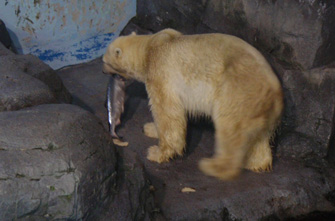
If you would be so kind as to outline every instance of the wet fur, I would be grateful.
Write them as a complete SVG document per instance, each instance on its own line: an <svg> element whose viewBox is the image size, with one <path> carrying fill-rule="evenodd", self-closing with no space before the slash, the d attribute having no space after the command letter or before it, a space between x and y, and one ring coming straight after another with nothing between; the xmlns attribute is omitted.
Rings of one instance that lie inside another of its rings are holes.
<svg viewBox="0 0 335 221"><path fill-rule="evenodd" d="M166 162L178 155L183 155L185 145L187 114L195 115L204 114L212 117L215 128L215 155L211 158L201 160L199 167L206 174L225 180L231 179L237 176L243 167L256 172L269 171L272 167L272 155L269 142L280 119L283 107L283 98L280 83L265 59L256 49L237 37L221 34L185 35L171 29L167 29L152 35L132 35L118 38L111 44L103 58L105 71L115 72L127 78L132 78L145 83L154 120L154 124L145 124L144 131L146 135L152 137L158 137L160 144L149 148L147 158L158 163Z"/></svg>

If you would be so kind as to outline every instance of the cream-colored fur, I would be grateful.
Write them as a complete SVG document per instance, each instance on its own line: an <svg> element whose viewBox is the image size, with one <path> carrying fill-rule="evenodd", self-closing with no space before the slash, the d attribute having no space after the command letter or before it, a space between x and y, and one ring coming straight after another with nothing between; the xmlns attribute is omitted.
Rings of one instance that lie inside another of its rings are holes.
<svg viewBox="0 0 335 221"><path fill-rule="evenodd" d="M158 163L166 162L178 155L183 155L185 145L187 114L196 115L203 114L212 117L215 128L215 155L211 158L202 160L199 165L201 170L206 174L225 180L235 178L244 167L256 172L272 170L272 156L269 141L279 121L283 107L283 100L281 86L276 76L264 58L256 49L237 37L221 34L184 35L172 29L166 29L153 35L133 35L120 37L110 44L106 53L103 58L105 72L116 73L128 78L133 78L144 83L147 90L154 120L154 124L150 123L145 125L144 131L147 136L159 138L159 144L149 148L147 158Z"/></svg>
<svg viewBox="0 0 335 221"><path fill-rule="evenodd" d="M148 122L150 123L146 123L143 128L144 130L144 134L149 137L154 138L158 138L158 134L156 126L155 126L154 122Z"/></svg>

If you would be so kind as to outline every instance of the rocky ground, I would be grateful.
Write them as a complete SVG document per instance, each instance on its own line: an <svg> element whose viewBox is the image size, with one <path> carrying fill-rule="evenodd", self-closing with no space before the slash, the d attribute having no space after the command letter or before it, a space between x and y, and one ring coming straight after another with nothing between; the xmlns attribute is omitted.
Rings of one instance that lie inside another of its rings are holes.
<svg viewBox="0 0 335 221"><path fill-rule="evenodd" d="M335 28L335 2L326 0L285 0L267 1L257 0L253 1L243 0L230 1L226 0L208 0L204 1L182 0L164 0L160 1L148 0L137 0L137 16L133 19L134 23L147 30L155 32L167 27L174 28L186 34L203 33L224 33L238 36L257 48L268 59L282 83L285 96L285 109L284 118L281 129L282 134L277 141L279 148L277 148L278 154L289 156L310 164L322 166L325 157L335 163L335 146L331 141L334 136L335 97L331 95L335 94Z"/></svg>
<svg viewBox="0 0 335 221"><path fill-rule="evenodd" d="M263 219L273 220L294 217L316 216L333 217L334 203L331 197L335 188L334 170L330 167L322 171L304 166L304 164L282 157L275 157L273 172L269 173L257 174L248 171L244 171L240 178L231 182L224 182L205 176L198 170L197 163L202 157L208 157L213 154L214 132L210 121L191 121L188 130L188 147L185 156L160 165L146 160L146 152L148 147L157 143L157 140L146 137L142 131L143 124L152 120L144 85L140 83L134 82L127 87L127 98L125 108L125 112L122 119L122 124L118 129L118 133L129 143L129 147L116 147L120 151L130 150L136 153L140 161L144 166L146 174L151 184L151 190L154 197L155 205L152 212L156 220L254 220ZM101 61L99 59L90 63L63 69L57 72L74 98L73 103L91 111L99 117L107 129L107 114L104 105L108 76L101 73ZM180 191L185 187L193 188L195 192L184 193Z"/></svg>
<svg viewBox="0 0 335 221"><path fill-rule="evenodd" d="M55 71L34 56L30 55L17 55L2 44L3 40L1 37L0 48L0 221L16 220L148 220L152 198L149 191L149 184L144 173L143 166L132 151L116 151L109 134L105 129L100 119L93 114L91 109L86 110L77 105L70 104L72 100L77 101L76 96L72 97ZM87 89L85 96L89 93L94 94L96 88ZM0 19L0 31L6 30ZM78 84L74 81L73 86Z"/></svg>
<svg viewBox="0 0 335 221"><path fill-rule="evenodd" d="M204 119L196 121L190 119L187 138L187 150L184 156L160 165L146 160L147 147L157 143L157 140L145 137L142 131L143 124L152 120L144 85L133 81L128 87L125 111L118 132L130 144L126 148L113 145L107 130L107 114L105 105L108 76L101 73L101 59L55 71L32 55L14 55L8 35L1 34L6 31L4 24L0 22L0 78L0 220L247 220L335 220L335 151L334 138L335 94L334 32L333 28L335 7L333 1L303 1L299 0L255 1L239 0L235 1L217 0L200 1L180 0L162 1L138 0L137 18L128 24L123 33L127 34L134 30L139 34L154 32L166 27L175 28L185 33L222 32L233 34L243 38L256 47L266 56L282 83L285 95L285 109L283 121L274 144L274 163L272 172L259 174L246 171L235 181L223 182L204 175L198 170L197 162L202 158L213 155L214 131L211 121ZM181 192L184 187L192 188L193 192Z"/></svg>
<svg viewBox="0 0 335 221"><path fill-rule="evenodd" d="M259 219L272 220L291 218L306 219L311 217L331 220L334 216L335 190L334 170L330 167L321 169L306 167L304 163L277 156L274 162L274 169L272 173L256 174L245 170L237 181L223 182L203 175L197 168L197 163L200 158L210 156L213 152L213 128L209 121L191 121L188 130L188 147L185 156L161 165L147 161L145 157L147 147L156 143L155 139L145 137L142 132L142 124L152 120L144 85L134 82L128 86L126 106L119 132L129 143L129 147L114 147L107 133L107 114L104 105L108 76L101 73L101 59L89 63L56 71L72 95L72 104L44 104L13 111L0 112L0 123L1 159L0 182L1 220L10 220L18 218L25 220L72 219L99 220L255 220ZM185 187L193 188L195 192L184 193L180 191Z"/></svg>

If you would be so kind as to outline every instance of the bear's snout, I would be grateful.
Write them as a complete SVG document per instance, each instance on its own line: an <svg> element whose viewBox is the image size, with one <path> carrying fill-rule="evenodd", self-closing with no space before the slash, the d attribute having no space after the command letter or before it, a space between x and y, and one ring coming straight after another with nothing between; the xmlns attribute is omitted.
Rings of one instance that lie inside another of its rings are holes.
<svg viewBox="0 0 335 221"><path fill-rule="evenodd" d="M105 74L110 74L110 72L108 70L107 64L104 63L102 68L102 72Z"/></svg>

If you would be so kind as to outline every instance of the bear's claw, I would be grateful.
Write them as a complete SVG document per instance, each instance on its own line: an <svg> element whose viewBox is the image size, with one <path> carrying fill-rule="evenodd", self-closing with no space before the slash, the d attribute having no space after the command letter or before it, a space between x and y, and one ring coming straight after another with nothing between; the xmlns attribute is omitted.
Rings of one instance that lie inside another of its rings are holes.
<svg viewBox="0 0 335 221"><path fill-rule="evenodd" d="M169 160L170 159L166 157L166 156L160 149L157 145L156 145L149 147L148 152L147 159L154 162L160 163L164 162L168 162Z"/></svg>

